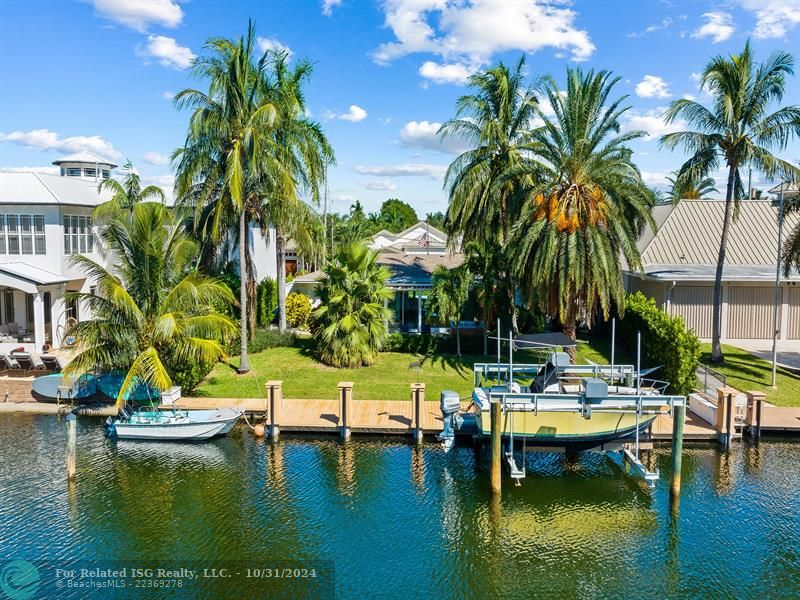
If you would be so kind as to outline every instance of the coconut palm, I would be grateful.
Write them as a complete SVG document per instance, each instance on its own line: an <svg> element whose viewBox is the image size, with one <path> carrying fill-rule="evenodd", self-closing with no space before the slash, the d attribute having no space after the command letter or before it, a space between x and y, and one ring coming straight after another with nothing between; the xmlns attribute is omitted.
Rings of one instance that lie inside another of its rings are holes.
<svg viewBox="0 0 800 600"><path fill-rule="evenodd" d="M388 336L387 323L391 312L383 303L392 298L392 292L386 285L391 274L388 269L377 262L378 253L359 243L343 247L325 269L325 276L319 288L320 305L312 314L315 321L314 334L321 360L331 366L352 368L372 364L376 359Z"/></svg>
<svg viewBox="0 0 800 600"><path fill-rule="evenodd" d="M160 187L153 185L146 186L142 189L140 176L136 172L131 162L127 161L123 168L127 169L127 174L122 182L112 178L103 180L98 187L98 192L110 191L112 195L110 199L98 205L93 212L93 217L98 220L104 220L114 215L120 210L126 210L131 211L137 203L145 201L157 201L163 203L167 200L164 193Z"/></svg>
<svg viewBox="0 0 800 600"><path fill-rule="evenodd" d="M790 276L792 269L800 272L800 221L790 233L783 245L782 253L782 257L784 276L788 278ZM784 199L784 215L795 213L800 214L800 197L795 193L794 197Z"/></svg>
<svg viewBox="0 0 800 600"><path fill-rule="evenodd" d="M783 100L787 75L793 74L794 60L787 51L774 52L765 63L755 64L749 40L740 54L727 57L719 55L711 59L702 73L701 85L712 97L710 108L692 100L682 99L673 102L665 115L667 124L682 118L693 130L665 134L661 139L662 146L672 149L681 147L691 155L681 168L681 174L693 178L706 177L721 165L727 169L727 179L724 218L716 268L713 302L712 345L711 362L720 362L724 359L720 343L721 323L722 277L731 222L738 214L738 202L745 194L741 176L741 168L754 167L769 178L797 175L800 171L789 163L775 156L772 151L784 149L791 138L800 134L800 106L785 106L772 113L767 112L771 104Z"/></svg>
<svg viewBox="0 0 800 600"><path fill-rule="evenodd" d="M278 117L276 107L266 94L265 71L269 54L265 52L257 62L253 58L256 38L254 24L250 21L246 35L236 40L212 37L204 46L211 54L195 59L193 69L194 75L209 80L208 93L189 88L177 93L175 100L177 108L192 108L185 145L172 153L176 164L176 188L181 204L193 207L196 213L196 222L204 225L203 233L217 242L225 235L232 221L238 221L239 272L242 282L251 281L247 273L248 251L248 223L259 205L258 186L266 178L284 186L291 177L275 159L274 130ZM244 285L240 285L241 339L240 373L249 372L249 358L247 353L248 291L255 294L255 285ZM206 219L200 219L205 207L211 207Z"/></svg>
<svg viewBox="0 0 800 600"><path fill-rule="evenodd" d="M270 52L270 75L266 83L266 94L278 111L279 121L273 131L274 139L274 159L290 177L273 178L267 171L262 181L262 214L275 228L276 251L278 268L279 326L282 332L286 327L285 260L286 243L289 237L302 238L307 245L311 235L309 221L312 217L310 208L298 198L298 194L307 194L313 204L318 204L328 165L334 164L334 153L319 123L307 118L304 91L313 69L310 62L302 61L292 68L288 67L288 54L284 51Z"/></svg>
<svg viewBox="0 0 800 600"><path fill-rule="evenodd" d="M86 305L93 315L92 319L79 322L69 332L79 340L79 352L65 368L65 374L75 376L94 370L107 371L122 370L127 373L116 400L123 404L135 387L142 384L161 390L169 388L173 382L166 364L213 364L225 356L222 340L236 331L234 324L214 308L219 303L233 302L233 298L227 286L192 269L197 247L163 205L151 201L134 205L129 211L120 211L100 228L99 236L104 248L114 256L113 266L107 268L85 255L74 255L72 264L97 281L97 293L70 293L69 297Z"/></svg>
<svg viewBox="0 0 800 600"><path fill-rule="evenodd" d="M670 187L668 194L669 199L673 202L677 202L683 199L701 199L708 196L713 193L718 193L714 179L710 177L694 177L689 173L683 173L676 171L672 175L667 177Z"/></svg>
<svg viewBox="0 0 800 600"><path fill-rule="evenodd" d="M459 98L456 105L456 117L444 123L439 130L441 137L455 136L468 145L469 149L457 157L448 168L445 179L449 202L445 223L451 243L475 241L488 247L506 248L512 227L518 218L520 206L518 190L523 182L520 177L506 176L525 162L533 119L536 115L536 98L532 89L524 83L525 60L523 56L512 69L502 63L492 69L472 75L468 82L470 93ZM502 289L497 291L506 296L513 328L517 330L514 309L515 282L512 271L506 268L501 275Z"/></svg>
<svg viewBox="0 0 800 600"><path fill-rule="evenodd" d="M636 242L643 225L651 220L650 210L654 202L654 193L644 184L627 143L642 136L643 132L635 131L619 134L621 115L630 107L624 104L627 95L613 100L611 93L619 78L606 71L597 72L567 69L566 93L561 93L555 80L546 77L543 88L553 109L552 117L537 109L544 126L532 133L533 155L527 168L532 175L525 191L526 201L510 244L514 248L516 269L529 303L539 305L543 311L559 320L566 336L576 339L576 322L582 319L589 327L598 311L607 318L614 306L621 310L624 305L621 257L630 269L641 268Z"/></svg>
<svg viewBox="0 0 800 600"><path fill-rule="evenodd" d="M464 264L451 270L443 265L439 265L432 274L432 288L428 300L431 310L437 314L441 324L447 325L451 322L455 322L457 356L461 356L460 330L459 323L469 296L470 287L473 279L471 274Z"/></svg>

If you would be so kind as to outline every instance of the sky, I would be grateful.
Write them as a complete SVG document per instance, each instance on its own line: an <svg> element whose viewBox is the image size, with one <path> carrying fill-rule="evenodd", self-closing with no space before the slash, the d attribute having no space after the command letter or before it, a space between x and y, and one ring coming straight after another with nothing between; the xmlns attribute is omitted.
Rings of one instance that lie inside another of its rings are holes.
<svg viewBox="0 0 800 600"><path fill-rule="evenodd" d="M294 61L305 58L315 65L306 96L311 117L322 123L336 153L337 164L329 172L329 200L332 211L345 212L356 199L373 211L393 196L412 204L420 215L447 208L442 175L463 146L455 139L443 142L435 135L440 123L454 116L456 99L468 91L464 84L469 74L502 61L511 64L524 54L531 79L548 73L562 83L567 67L610 70L621 78L613 91L616 96L629 95L622 128L647 130L647 138L634 142L635 160L648 184L664 188L666 175L680 166L684 155L659 148L659 135L683 128L681 122L666 127L661 116L671 100L688 96L707 103L708 97L698 86L699 74L711 56L740 52L749 37L759 60L776 50L793 50L800 61L800 0L641 0L637 1L499 0L265 0L256 1L164 0L4 0L0 5L0 168L53 170L52 160L69 153L87 149L121 164L128 158L147 182L171 187L172 173L168 157L185 139L189 112L176 110L171 98L180 89L207 85L192 76L190 65L210 37L238 37L246 31L248 18L255 19L260 48L285 47ZM790 78L783 103L800 103L800 75ZM794 140L781 157L800 163L800 142ZM770 185L754 173L754 186Z"/></svg>

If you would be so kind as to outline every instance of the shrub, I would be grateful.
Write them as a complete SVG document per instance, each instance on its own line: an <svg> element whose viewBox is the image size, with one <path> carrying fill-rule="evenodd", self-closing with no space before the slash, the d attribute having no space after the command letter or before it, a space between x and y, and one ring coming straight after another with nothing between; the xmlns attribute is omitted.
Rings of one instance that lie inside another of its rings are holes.
<svg viewBox="0 0 800 600"><path fill-rule="evenodd" d="M292 327L298 329L306 329L308 325L308 321L311 313L311 301L309 297L304 294L296 292L291 292L286 299L286 315L288 324Z"/></svg>
<svg viewBox="0 0 800 600"><path fill-rule="evenodd" d="M282 333L276 329L258 329L255 334L249 339L248 346L249 353L256 353L270 348L285 347L290 347L295 345L295 336L290 333Z"/></svg>
<svg viewBox="0 0 800 600"><path fill-rule="evenodd" d="M437 354L455 354L457 349L457 341L454 335L409 334L393 333L388 336L384 349L386 351L428 355ZM483 335L462 335L461 342L463 354L483 354Z"/></svg>
<svg viewBox="0 0 800 600"><path fill-rule="evenodd" d="M278 305L277 285L276 281L270 278L266 278L258 285L257 292L256 317L257 325L261 327L267 326L273 321L275 312Z"/></svg>
<svg viewBox="0 0 800 600"><path fill-rule="evenodd" d="M679 316L670 316L656 306L655 301L639 292L626 297L625 316L619 323L620 327L618 339L633 353L636 349L636 333L641 330L642 338L642 363L653 365L663 365L661 372L664 379L671 383L671 391L678 394L687 395L695 388L696 370L700 355L700 342L693 331L687 331L683 319Z"/></svg>

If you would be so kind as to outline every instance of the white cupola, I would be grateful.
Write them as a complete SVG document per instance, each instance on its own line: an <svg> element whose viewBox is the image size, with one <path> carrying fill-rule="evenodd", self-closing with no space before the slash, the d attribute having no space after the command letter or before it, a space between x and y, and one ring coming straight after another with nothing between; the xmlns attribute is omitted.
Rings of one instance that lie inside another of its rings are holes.
<svg viewBox="0 0 800 600"><path fill-rule="evenodd" d="M109 178L111 170L118 166L116 164L95 154L85 151L66 156L56 160L51 163L60 167L60 175L64 177L78 178L86 180L98 181Z"/></svg>

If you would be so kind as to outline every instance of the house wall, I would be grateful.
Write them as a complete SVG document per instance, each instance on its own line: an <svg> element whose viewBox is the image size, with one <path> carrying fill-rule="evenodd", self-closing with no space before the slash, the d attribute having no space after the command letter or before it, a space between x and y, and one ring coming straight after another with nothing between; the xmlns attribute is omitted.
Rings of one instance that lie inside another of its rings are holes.
<svg viewBox="0 0 800 600"><path fill-rule="evenodd" d="M701 338L712 338L712 324L713 286L705 286L677 285L670 290L669 314L682 316L688 330L693 330Z"/></svg>
<svg viewBox="0 0 800 600"><path fill-rule="evenodd" d="M787 331L786 338L792 340L800 340L800 287L796 286L787 287L788 305L788 310Z"/></svg>

